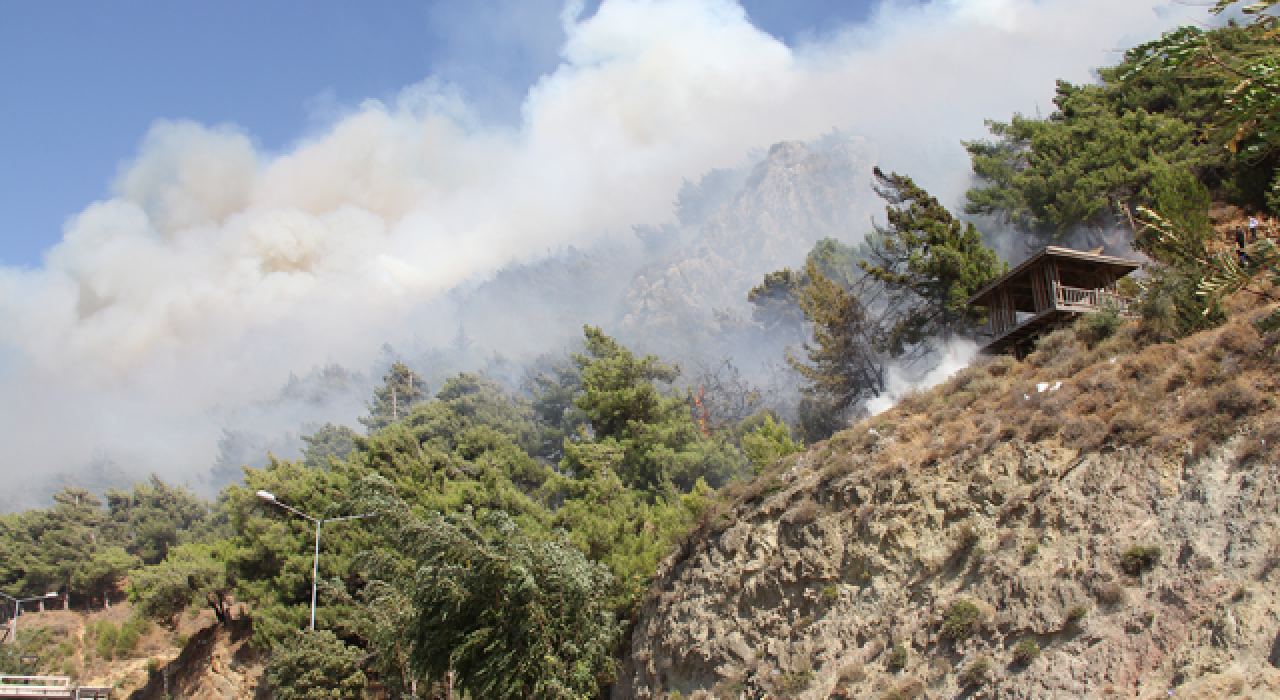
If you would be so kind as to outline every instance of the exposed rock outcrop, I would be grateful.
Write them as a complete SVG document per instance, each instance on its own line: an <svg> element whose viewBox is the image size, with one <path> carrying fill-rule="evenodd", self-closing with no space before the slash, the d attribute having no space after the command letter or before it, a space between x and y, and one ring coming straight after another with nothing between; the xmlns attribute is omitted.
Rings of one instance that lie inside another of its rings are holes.
<svg viewBox="0 0 1280 700"><path fill-rule="evenodd" d="M1036 357L1020 365L1008 359L977 369L779 465L779 471L749 485L663 565L635 629L629 657L614 688L613 698L714 697L998 697L1002 698L1207 697L1280 698L1280 479L1276 457L1274 362L1275 337L1260 339L1242 324L1174 346L1154 346L1128 357L1116 346ZM1060 397L1071 401L1056 415L1070 423L1086 409L1103 436L1087 440L1049 424L1047 410ZM1217 418L1205 418L1192 404L1231 390L1251 397L1251 409L1234 411L1219 401ZM1210 420L1226 441L1205 447L1180 420ZM1199 387L1176 373L1197 365L1215 373L1224 361L1236 369ZM1243 337L1261 359L1245 362L1224 349ZM1132 406L1141 394L1148 427L1137 423ZM1062 372L1058 392L1050 388L1045 372Z"/></svg>

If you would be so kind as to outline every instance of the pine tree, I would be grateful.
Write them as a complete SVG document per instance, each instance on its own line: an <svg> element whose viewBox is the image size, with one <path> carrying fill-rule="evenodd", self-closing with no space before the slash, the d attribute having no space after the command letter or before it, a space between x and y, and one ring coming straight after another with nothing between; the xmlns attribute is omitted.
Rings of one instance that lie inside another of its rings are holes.
<svg viewBox="0 0 1280 700"><path fill-rule="evenodd" d="M370 414L358 419L371 432L381 429L408 416L413 406L427 399L427 388L423 379L398 360L392 364L389 373L384 376L384 386L375 389L373 400L367 404Z"/></svg>
<svg viewBox="0 0 1280 700"><path fill-rule="evenodd" d="M904 291L911 293L892 324L885 341L891 356L899 357L931 338L962 334L971 326L985 322L985 317L975 315L966 302L969 297L1006 270L993 250L984 245L981 234L972 223L963 224L933 197L906 176L893 173L887 175L877 167L874 171L877 193L887 201L887 225L877 228L877 234L869 237L871 251L870 260L861 261L861 268L893 292Z"/></svg>

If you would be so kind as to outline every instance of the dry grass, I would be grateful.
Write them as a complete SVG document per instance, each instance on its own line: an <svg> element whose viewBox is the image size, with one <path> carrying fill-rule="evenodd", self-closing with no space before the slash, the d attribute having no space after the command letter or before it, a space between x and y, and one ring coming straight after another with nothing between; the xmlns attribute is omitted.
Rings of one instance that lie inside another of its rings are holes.
<svg viewBox="0 0 1280 700"><path fill-rule="evenodd" d="M881 449L877 462L902 464L910 468L925 467L954 456L986 452L997 442L1019 439L1031 442L1058 440L1065 446L1085 452L1107 446L1149 445L1170 453L1189 451L1193 455L1230 438L1255 419L1277 408L1277 333L1262 338L1250 324L1262 312L1242 315L1220 328L1171 344L1142 345L1135 322L1120 327L1113 336L1089 348L1074 329L1059 330L1041 339L1036 351L1023 363L1004 356L966 369L932 390L912 392L893 409L861 424L832 440L841 447ZM1280 424L1270 422L1248 434L1256 439L1245 446L1244 459L1273 458L1280 452ZM1038 386L1059 384L1058 388L1040 391ZM886 447L884 437L894 438Z"/></svg>

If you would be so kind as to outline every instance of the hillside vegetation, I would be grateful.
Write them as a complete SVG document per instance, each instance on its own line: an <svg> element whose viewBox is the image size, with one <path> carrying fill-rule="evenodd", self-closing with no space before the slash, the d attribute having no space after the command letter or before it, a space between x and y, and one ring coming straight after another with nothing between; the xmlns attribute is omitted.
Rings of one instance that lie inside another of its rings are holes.
<svg viewBox="0 0 1280 700"><path fill-rule="evenodd" d="M731 496L662 567L642 613L615 698L698 697L950 697L971 690L1007 697L1273 697L1280 689L1277 569L1280 565L1280 486L1275 469L1280 448L1276 349L1280 333L1261 334L1250 324L1270 311L1255 308L1223 327L1168 344L1143 344L1141 323L1125 323L1103 338L1095 321L1047 336L1025 363L1003 357L969 368L935 389L912 395L891 410L782 461L753 483L726 490Z"/></svg>
<svg viewBox="0 0 1280 700"><path fill-rule="evenodd" d="M682 190L676 208L683 229L639 227L645 262L628 286L607 272L623 265L573 251L573 274L557 265L517 266L479 288L476 299L546 288L565 301L625 287L619 329L585 325L571 350L513 363L496 351L480 371L456 371L473 344L461 327L450 351L407 362L390 349L380 385L337 366L288 383L282 398L369 386L363 426L309 425L299 459L241 459L271 441L228 431L213 474L224 486L213 503L155 477L128 490L63 489L48 507L0 516L0 590L64 609L21 616L19 646L0 646L0 670L66 674L136 688L136 697L365 698L591 698L936 697L1275 696L1280 652L1277 386L1280 250L1276 245L1278 24L1270 1L1249 6L1247 21L1209 30L1186 28L1130 51L1094 85L1060 84L1051 115L989 122L992 140L967 143L977 180L963 221L906 175L872 166L870 143L834 136L824 144L776 143L751 170L715 171ZM1121 291L1135 297L1134 319L1107 309L1042 339L1028 359L982 359L935 388L905 395L890 412L868 417L868 402L885 397L895 372L920 375L963 339L977 340L987 311L964 302L1028 252L1047 243L1081 244L1147 259ZM867 177L884 205L884 224L849 230ZM575 309L538 310L524 299L509 314L562 325ZM727 347L770 369L747 379ZM297 512L322 520L318 581L312 581L317 528ZM646 340L680 359L637 351Z"/></svg>

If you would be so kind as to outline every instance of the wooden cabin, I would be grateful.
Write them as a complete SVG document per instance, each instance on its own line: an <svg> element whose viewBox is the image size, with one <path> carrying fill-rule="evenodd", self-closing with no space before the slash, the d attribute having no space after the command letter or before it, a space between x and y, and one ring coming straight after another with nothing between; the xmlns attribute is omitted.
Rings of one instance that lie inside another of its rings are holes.
<svg viewBox="0 0 1280 700"><path fill-rule="evenodd" d="M968 299L970 305L987 307L989 318L987 331L991 340L981 349L984 354L1012 353L1020 358L1032 350L1036 337L1068 325L1082 314L1094 313L1113 306L1123 315L1129 315L1132 300L1116 293L1116 281L1140 267L1139 263L1110 256L1049 245Z"/></svg>

